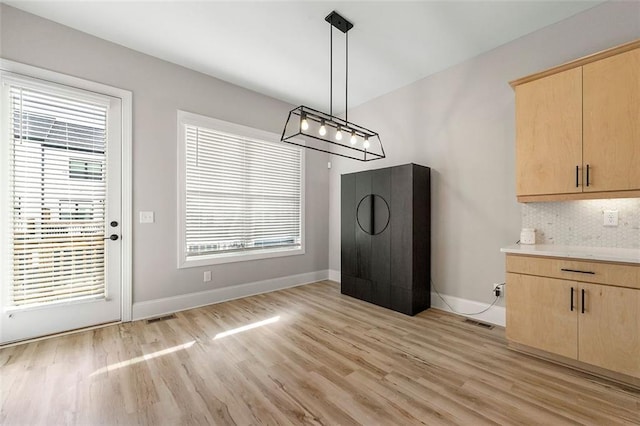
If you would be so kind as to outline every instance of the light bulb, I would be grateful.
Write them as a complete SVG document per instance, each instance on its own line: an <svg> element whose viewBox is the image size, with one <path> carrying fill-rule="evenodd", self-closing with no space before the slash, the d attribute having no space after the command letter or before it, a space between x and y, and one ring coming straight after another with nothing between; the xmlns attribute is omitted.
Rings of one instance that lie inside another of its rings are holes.
<svg viewBox="0 0 640 426"><path fill-rule="evenodd" d="M368 137L365 137L363 144L363 146L365 150L369 148L370 147L370 143L369 142Z"/></svg>
<svg viewBox="0 0 640 426"><path fill-rule="evenodd" d="M353 146L354 145L357 143L357 138L355 132L352 132L351 135L350 142Z"/></svg>
<svg viewBox="0 0 640 426"><path fill-rule="evenodd" d="M324 122L323 120L319 129L319 133L321 136L325 136L327 132Z"/></svg>
<svg viewBox="0 0 640 426"><path fill-rule="evenodd" d="M304 130L308 130L309 126L306 116L307 115L302 115L302 119L300 125L301 129Z"/></svg>
<svg viewBox="0 0 640 426"><path fill-rule="evenodd" d="M342 133L340 127L338 127L338 129L335 135L335 139L339 141L342 139Z"/></svg>

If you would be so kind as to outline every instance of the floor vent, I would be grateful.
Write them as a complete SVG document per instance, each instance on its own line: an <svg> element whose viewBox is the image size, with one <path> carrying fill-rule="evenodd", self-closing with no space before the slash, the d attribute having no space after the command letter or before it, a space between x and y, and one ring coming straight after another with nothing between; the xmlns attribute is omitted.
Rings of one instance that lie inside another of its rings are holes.
<svg viewBox="0 0 640 426"><path fill-rule="evenodd" d="M494 327L494 325L477 321L472 319L467 318L463 320L466 323L480 327L487 329L493 329Z"/></svg>
<svg viewBox="0 0 640 426"><path fill-rule="evenodd" d="M154 318L148 319L146 321L147 324L155 323L156 322L163 321L176 318L176 315L174 314L171 314L167 315Z"/></svg>

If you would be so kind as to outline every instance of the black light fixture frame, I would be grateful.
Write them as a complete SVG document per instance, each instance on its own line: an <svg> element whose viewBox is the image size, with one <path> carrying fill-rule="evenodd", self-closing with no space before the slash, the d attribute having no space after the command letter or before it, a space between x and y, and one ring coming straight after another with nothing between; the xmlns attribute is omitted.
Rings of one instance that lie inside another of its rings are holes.
<svg viewBox="0 0 640 426"><path fill-rule="evenodd" d="M385 153L378 133L348 121L348 31L353 28L353 24L334 11L324 18L330 25L330 110L329 114L317 110L303 105L296 107L290 111L281 136L281 141L306 148L330 154L361 161L370 161L385 158ZM345 36L345 119L333 115L333 28L340 30ZM355 144L331 139L328 133L324 135L316 135L311 131L306 133L302 126L303 120L323 125L341 132L345 132L347 140L353 135L363 140L362 144ZM305 143L300 136L308 138L317 145L317 141L329 144L325 146L316 146L312 143ZM293 124L295 129L287 134L287 129ZM364 144L369 144L366 149Z"/></svg>

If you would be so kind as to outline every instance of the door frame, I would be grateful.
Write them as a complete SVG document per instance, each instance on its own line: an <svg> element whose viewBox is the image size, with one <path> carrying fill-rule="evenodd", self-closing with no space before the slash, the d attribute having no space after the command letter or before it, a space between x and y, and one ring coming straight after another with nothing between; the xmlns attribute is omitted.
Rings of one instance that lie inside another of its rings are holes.
<svg viewBox="0 0 640 426"><path fill-rule="evenodd" d="M121 99L122 145L122 179L121 183L122 211L120 232L122 236L121 241L121 322L132 322L132 226L133 222L132 201L132 92L130 91L71 76L53 71L0 58L0 70L12 73L24 77L67 86Z"/></svg>

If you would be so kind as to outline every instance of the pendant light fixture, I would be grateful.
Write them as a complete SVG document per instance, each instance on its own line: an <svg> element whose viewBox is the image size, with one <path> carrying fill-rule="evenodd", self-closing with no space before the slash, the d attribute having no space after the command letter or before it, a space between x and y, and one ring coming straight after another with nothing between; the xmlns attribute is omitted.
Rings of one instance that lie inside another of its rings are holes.
<svg viewBox="0 0 640 426"><path fill-rule="evenodd" d="M330 108L328 114L303 105L297 107L290 111L282 133L281 141L311 149L361 161L370 161L385 158L384 150L378 133L348 121L348 31L353 28L353 24L333 10L325 19L330 25ZM333 115L333 35L334 27L345 34L345 108L344 119Z"/></svg>

